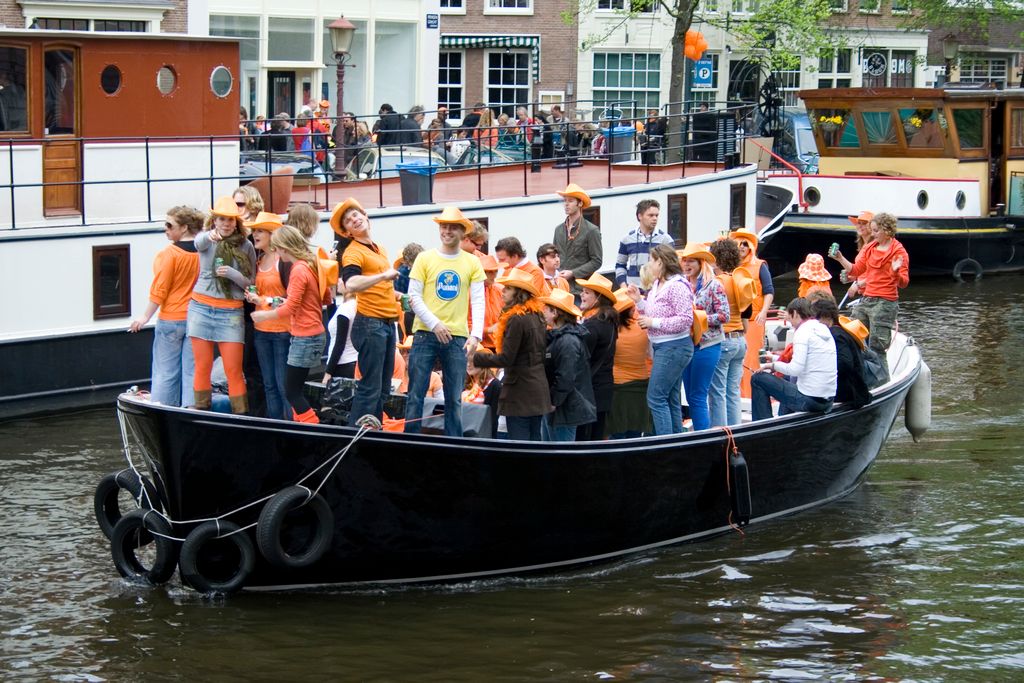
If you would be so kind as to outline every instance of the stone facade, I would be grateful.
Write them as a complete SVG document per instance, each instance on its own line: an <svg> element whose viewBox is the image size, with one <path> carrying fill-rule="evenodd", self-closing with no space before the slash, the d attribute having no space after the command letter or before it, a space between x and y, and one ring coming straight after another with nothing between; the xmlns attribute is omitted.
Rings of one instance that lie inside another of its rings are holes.
<svg viewBox="0 0 1024 683"><path fill-rule="evenodd" d="M188 0L173 0L175 7L166 13L161 23L160 30L163 33L188 33Z"/></svg>

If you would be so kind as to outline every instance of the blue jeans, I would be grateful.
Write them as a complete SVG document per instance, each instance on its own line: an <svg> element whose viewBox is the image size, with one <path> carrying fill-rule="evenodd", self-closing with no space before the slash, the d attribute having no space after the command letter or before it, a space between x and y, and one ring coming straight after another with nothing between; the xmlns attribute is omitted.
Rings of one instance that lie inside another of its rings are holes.
<svg viewBox="0 0 1024 683"><path fill-rule="evenodd" d="M263 332L255 329L253 341L263 380L267 407L267 417L274 419L291 420L291 408L286 399L286 368L291 336L288 332Z"/></svg>
<svg viewBox="0 0 1024 683"><path fill-rule="evenodd" d="M655 435L683 433L680 394L684 372L693 355L693 344L690 337L679 339L654 344L651 376L648 384L647 403L651 412Z"/></svg>
<svg viewBox="0 0 1024 683"><path fill-rule="evenodd" d="M542 440L549 442L574 442L576 437L576 425L569 426L563 425L554 427L551 423L554 413L550 413L543 417L541 426ZM508 423L508 417L506 417L506 423Z"/></svg>
<svg viewBox="0 0 1024 683"><path fill-rule="evenodd" d="M773 373L761 372L754 374L751 379L752 407L752 415L753 421L772 418L771 398L776 398L780 401L779 416L801 411L814 412L829 412L833 400L807 396L800 393L796 384L777 377Z"/></svg>
<svg viewBox="0 0 1024 683"><path fill-rule="evenodd" d="M353 423L360 417L367 414L373 415L380 419L383 413L384 398L390 393L390 382L394 371L396 336L395 322L385 319L369 317L357 314L352 324L352 343L358 353L358 366L362 377L357 384L350 413Z"/></svg>
<svg viewBox="0 0 1024 683"><path fill-rule="evenodd" d="M509 439L520 440L541 441L541 425L544 419L540 414L536 416L506 416L506 422Z"/></svg>
<svg viewBox="0 0 1024 683"><path fill-rule="evenodd" d="M686 393L693 430L697 431L708 429L711 425L708 395L710 385L721 354L721 344L714 345L695 349L692 357L684 372L684 386Z"/></svg>
<svg viewBox="0 0 1024 683"><path fill-rule="evenodd" d="M187 321L169 321L158 319L154 331L152 354L151 387L151 399L169 406L186 406L192 404L194 395L193 389L194 361L191 341L186 335Z"/></svg>
<svg viewBox="0 0 1024 683"><path fill-rule="evenodd" d="M409 386L407 399L405 433L417 433L421 431L424 398L429 385L430 375L436 359L440 359L444 397L444 414L445 434L449 436L463 436L461 405L461 397L464 387L467 361L464 349L467 337L454 337L447 343L441 343L433 332L416 331L408 359Z"/></svg>
<svg viewBox="0 0 1024 683"><path fill-rule="evenodd" d="M738 425L742 422L740 387L743 371L743 363L747 348L745 336L727 336L721 344L721 354L711 382L709 400L712 426Z"/></svg>

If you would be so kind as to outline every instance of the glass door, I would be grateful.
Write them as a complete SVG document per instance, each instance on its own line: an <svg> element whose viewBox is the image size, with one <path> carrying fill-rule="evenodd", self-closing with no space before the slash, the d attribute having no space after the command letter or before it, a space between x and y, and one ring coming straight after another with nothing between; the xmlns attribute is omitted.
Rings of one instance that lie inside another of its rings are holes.
<svg viewBox="0 0 1024 683"><path fill-rule="evenodd" d="M75 48L62 47L45 49L43 63L44 75L44 114L43 187L44 215L50 216L80 214L82 209L81 142L79 138L79 122L78 105L79 99L78 56Z"/></svg>

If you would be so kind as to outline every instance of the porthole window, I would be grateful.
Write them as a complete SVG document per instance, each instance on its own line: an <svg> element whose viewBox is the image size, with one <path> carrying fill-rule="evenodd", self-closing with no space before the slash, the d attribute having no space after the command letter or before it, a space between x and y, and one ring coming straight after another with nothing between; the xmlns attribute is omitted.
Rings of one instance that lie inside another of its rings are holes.
<svg viewBox="0 0 1024 683"><path fill-rule="evenodd" d="M917 196L917 204L920 210L924 210L928 205L929 200L927 192L923 190L920 190Z"/></svg>
<svg viewBox="0 0 1024 683"><path fill-rule="evenodd" d="M165 95L169 95L175 90L177 82L177 74L171 66L164 65L157 71L157 87L161 94Z"/></svg>
<svg viewBox="0 0 1024 683"><path fill-rule="evenodd" d="M820 191L816 187L808 186L804 191L804 201L810 206L816 206L820 203L821 199Z"/></svg>
<svg viewBox="0 0 1024 683"><path fill-rule="evenodd" d="M217 97L224 98L231 92L233 84L233 78L229 69L222 65L214 68L210 77L210 86L212 91Z"/></svg>
<svg viewBox="0 0 1024 683"><path fill-rule="evenodd" d="M966 197L964 191L957 191L955 198L955 205L958 210L964 210L966 203Z"/></svg>
<svg viewBox="0 0 1024 683"><path fill-rule="evenodd" d="M121 71L116 65L107 65L101 73L100 84L103 91L109 95L114 95L120 90L122 77Z"/></svg>

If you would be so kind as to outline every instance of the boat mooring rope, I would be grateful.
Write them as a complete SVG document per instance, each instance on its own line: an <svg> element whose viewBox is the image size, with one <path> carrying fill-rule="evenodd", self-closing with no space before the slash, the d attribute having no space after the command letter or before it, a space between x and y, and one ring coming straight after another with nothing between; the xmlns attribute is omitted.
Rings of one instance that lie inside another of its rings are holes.
<svg viewBox="0 0 1024 683"><path fill-rule="evenodd" d="M356 434L347 445L326 459L295 484L308 491L306 502L312 499L332 476L338 465L351 448L355 444L368 432L373 430L372 425L362 423ZM275 496L277 492L270 494L215 517L200 518L185 520L175 520L156 508L157 501L151 501L145 486L141 486L142 491L136 503L141 508L141 498L145 497L150 509L145 514L153 513L161 517L171 525L189 525L212 521L216 523L218 531L217 538L223 538L256 527L257 521L236 530L220 535L220 521L254 506L262 504ZM128 466L124 471L131 471L142 481L143 476L132 459L129 431L136 442L141 442L137 433L126 421L123 413L119 410L117 414L122 438L123 450ZM304 484L329 464L330 468L313 490ZM163 537L175 541L184 542L185 538L167 535L146 529L150 534Z"/></svg>

